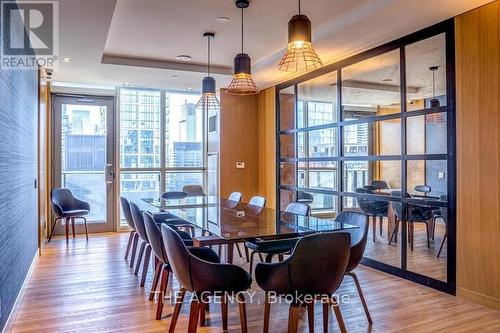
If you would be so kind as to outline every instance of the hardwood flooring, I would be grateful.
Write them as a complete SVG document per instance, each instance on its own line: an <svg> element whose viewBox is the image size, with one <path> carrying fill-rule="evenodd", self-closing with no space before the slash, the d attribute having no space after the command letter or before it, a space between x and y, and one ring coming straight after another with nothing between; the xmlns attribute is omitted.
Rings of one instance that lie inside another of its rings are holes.
<svg viewBox="0 0 500 333"><path fill-rule="evenodd" d="M71 239L68 247L64 239L58 238L45 245L44 254L37 262L15 320L12 332L167 332L173 306L166 304L162 321L155 320L156 303L148 301L148 293L153 273L149 272L145 290L139 287L140 277L135 276L123 258L128 234L92 234L88 243L82 237ZM373 327L369 327L351 278L347 276L340 290L340 294L351 299L340 305L348 332L454 332L500 332L500 313L466 301L366 267L359 267L357 271L374 321ZM253 303L247 306L249 332L262 332L263 306L257 303L263 300L263 294L254 283L252 290L256 292ZM270 331L276 333L287 332L288 304L272 304ZM220 306L211 306L207 321L208 327L200 328L199 332L222 332ZM238 308L237 304L229 304L229 332L240 332ZM186 332L189 306L184 303L177 327L176 332ZM317 304L315 314L315 327L317 332L321 331L322 325L321 305ZM299 332L307 332L307 317L302 309L299 320ZM334 316L330 313L330 332L340 332ZM177 288L176 282L171 282L169 288ZM236 262L242 260L235 253Z"/></svg>

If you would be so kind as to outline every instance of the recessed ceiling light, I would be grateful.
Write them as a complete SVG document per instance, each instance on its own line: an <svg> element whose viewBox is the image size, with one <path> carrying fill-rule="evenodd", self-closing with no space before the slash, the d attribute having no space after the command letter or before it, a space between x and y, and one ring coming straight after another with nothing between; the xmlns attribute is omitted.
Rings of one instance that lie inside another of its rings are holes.
<svg viewBox="0 0 500 333"><path fill-rule="evenodd" d="M190 61L191 59L192 58L188 55L178 55L176 58L176 60L181 61Z"/></svg>
<svg viewBox="0 0 500 333"><path fill-rule="evenodd" d="M178 79L180 77L177 75L172 75L173 80L174 79Z"/></svg>
<svg viewBox="0 0 500 333"><path fill-rule="evenodd" d="M221 16L217 18L217 22L220 23L226 23L230 21L230 18L225 16Z"/></svg>
<svg viewBox="0 0 500 333"><path fill-rule="evenodd" d="M126 87L132 86L131 85L131 83L129 82L125 82L121 84Z"/></svg>
<svg viewBox="0 0 500 333"><path fill-rule="evenodd" d="M62 61L66 63L71 63L72 61L72 59L68 57L64 57L63 59L62 57Z"/></svg>
<svg viewBox="0 0 500 333"><path fill-rule="evenodd" d="M193 90L193 88L192 87L188 87L187 90Z"/></svg>

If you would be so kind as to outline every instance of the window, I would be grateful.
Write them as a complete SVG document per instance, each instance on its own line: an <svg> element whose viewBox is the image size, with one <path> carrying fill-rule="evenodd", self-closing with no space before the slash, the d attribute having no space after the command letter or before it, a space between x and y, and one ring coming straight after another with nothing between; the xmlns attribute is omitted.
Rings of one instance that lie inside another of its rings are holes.
<svg viewBox="0 0 500 333"><path fill-rule="evenodd" d="M161 90L123 88L120 92L120 158L121 174L120 179L121 193L132 200L142 205L141 199L148 197L157 197L165 191L181 190L184 185L198 184L203 186L204 182L205 163L204 158L205 154L204 133L205 121L201 110L195 108L199 96L195 94L178 93Z"/></svg>

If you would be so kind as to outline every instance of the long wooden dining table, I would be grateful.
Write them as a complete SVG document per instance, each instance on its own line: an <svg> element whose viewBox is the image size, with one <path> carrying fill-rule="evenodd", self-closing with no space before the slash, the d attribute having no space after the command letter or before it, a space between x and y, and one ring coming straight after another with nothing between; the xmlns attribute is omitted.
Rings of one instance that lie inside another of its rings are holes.
<svg viewBox="0 0 500 333"><path fill-rule="evenodd" d="M227 245L226 262L233 263L233 256L234 244L240 243L246 240L255 238L265 240L297 237L320 232L333 232L358 228L356 226L344 223L340 223L330 219L323 219L310 216L303 216L285 212L278 212L274 209L249 205L245 203L231 201L211 196L202 197L188 197L180 199L144 198L144 202L161 211L166 211L190 223L201 230L201 234L193 236L194 246Z"/></svg>

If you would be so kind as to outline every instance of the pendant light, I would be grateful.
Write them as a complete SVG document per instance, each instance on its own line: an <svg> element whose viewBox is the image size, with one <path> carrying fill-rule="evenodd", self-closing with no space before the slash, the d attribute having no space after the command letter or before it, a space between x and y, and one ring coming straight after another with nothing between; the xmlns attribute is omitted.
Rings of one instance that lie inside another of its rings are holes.
<svg viewBox="0 0 500 333"><path fill-rule="evenodd" d="M216 82L214 78L210 76L211 62L211 52L210 45L211 39L215 37L215 34L211 32L207 32L202 35L207 39L208 48L207 57L208 59L207 64L207 76L203 79L202 84L202 94L195 108L201 108L204 110L211 111L220 109L220 104L217 98L216 93Z"/></svg>
<svg viewBox="0 0 500 333"><path fill-rule="evenodd" d="M432 93L433 97L430 101L430 107L432 108L436 108L440 107L440 101L436 98L435 87L435 72L438 70L439 66L433 66L428 69L432 72Z"/></svg>
<svg viewBox="0 0 500 333"><path fill-rule="evenodd" d="M243 52L244 44L244 17L243 10L249 6L249 0L236 0L236 7L241 9L241 53L237 54L234 60L234 76L226 92L231 95L251 95L256 94L259 92L252 78L251 71L251 60L248 54Z"/></svg>
<svg viewBox="0 0 500 333"><path fill-rule="evenodd" d="M293 16L288 23L288 47L279 64L279 69L283 71L292 72L296 72L303 69L310 70L318 68L322 66L321 60L316 53L312 45L312 33L311 22L307 16L301 14L301 0L298 0L298 15Z"/></svg>

